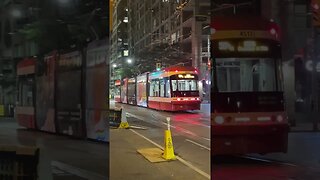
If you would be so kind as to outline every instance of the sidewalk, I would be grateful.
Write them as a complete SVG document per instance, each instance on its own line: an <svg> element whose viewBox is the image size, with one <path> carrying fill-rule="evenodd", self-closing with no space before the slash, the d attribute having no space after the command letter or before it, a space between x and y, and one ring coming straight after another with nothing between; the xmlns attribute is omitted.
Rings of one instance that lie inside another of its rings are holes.
<svg viewBox="0 0 320 180"><path fill-rule="evenodd" d="M311 113L295 113L294 116L290 117L293 119L289 119L289 122L295 122L294 126L290 126L290 132L316 132L314 131L313 130L313 122L314 120L318 120L318 127L319 131L317 132L320 132L320 122L319 117L320 119L320 113L315 113L309 112Z"/></svg>
<svg viewBox="0 0 320 180"><path fill-rule="evenodd" d="M156 163L152 163L145 159L142 155L137 152L138 149L145 148L155 148L156 146L149 142L145 139L139 136L132 131L138 132L143 130L118 129L110 129L110 143L112 144L110 147L110 179L123 180L134 180L138 179L145 180L143 179L154 180L164 180L162 179L173 180L187 179L198 180L205 180L205 178L193 170L189 168L178 160L173 161Z"/></svg>
<svg viewBox="0 0 320 180"><path fill-rule="evenodd" d="M294 132L292 133L297 132L320 132L320 122L318 125L318 131L314 131L313 128L313 123L299 123L294 126L291 126L290 128L290 132Z"/></svg>
<svg viewBox="0 0 320 180"><path fill-rule="evenodd" d="M83 140L76 140L69 137L50 134L42 132L27 130L18 126L14 119L10 118L0 118L0 144L9 145L28 146L32 146L40 148L40 161L38 165L38 170L39 180L85 180L87 179L104 180L108 179L109 173L109 151L108 144L99 143Z"/></svg>

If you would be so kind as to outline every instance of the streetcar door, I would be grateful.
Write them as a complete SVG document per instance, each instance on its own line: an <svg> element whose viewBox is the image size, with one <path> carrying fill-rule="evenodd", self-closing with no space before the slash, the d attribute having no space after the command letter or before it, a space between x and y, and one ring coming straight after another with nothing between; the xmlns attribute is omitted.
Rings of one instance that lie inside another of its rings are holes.
<svg viewBox="0 0 320 180"><path fill-rule="evenodd" d="M69 52L71 53L62 54L58 61L57 81L56 94L56 110L58 129L58 133L65 134L76 137L85 137L85 124L84 119L82 116L82 109L84 109L82 102L83 81L82 78L82 55L80 51Z"/></svg>

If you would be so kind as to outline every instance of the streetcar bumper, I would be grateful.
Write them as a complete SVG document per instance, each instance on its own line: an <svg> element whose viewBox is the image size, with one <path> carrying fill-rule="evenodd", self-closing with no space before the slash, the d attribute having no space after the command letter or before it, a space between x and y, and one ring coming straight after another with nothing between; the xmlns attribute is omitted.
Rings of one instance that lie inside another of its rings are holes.
<svg viewBox="0 0 320 180"><path fill-rule="evenodd" d="M276 124L274 125L259 125L237 126L233 125L225 126L212 126L211 130L212 134L211 151L213 155L232 154L239 154L258 153L263 154L275 152L280 152L287 153L288 136L289 126L286 124Z"/></svg>
<svg viewBox="0 0 320 180"><path fill-rule="evenodd" d="M193 110L200 110L200 106L201 102L199 101L172 101L171 108L172 111L176 111Z"/></svg>

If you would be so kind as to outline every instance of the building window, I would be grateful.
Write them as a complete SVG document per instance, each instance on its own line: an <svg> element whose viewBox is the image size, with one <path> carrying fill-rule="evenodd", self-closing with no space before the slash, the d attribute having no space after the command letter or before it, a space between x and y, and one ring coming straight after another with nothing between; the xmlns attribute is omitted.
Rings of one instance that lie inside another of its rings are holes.
<svg viewBox="0 0 320 180"><path fill-rule="evenodd" d="M124 50L123 52L123 56L126 56L124 57L129 56L129 50Z"/></svg>
<svg viewBox="0 0 320 180"><path fill-rule="evenodd" d="M294 10L293 8L294 14L294 26L298 28L304 28L308 27L307 15L308 9L308 8L305 2L298 2L296 1L294 5Z"/></svg>

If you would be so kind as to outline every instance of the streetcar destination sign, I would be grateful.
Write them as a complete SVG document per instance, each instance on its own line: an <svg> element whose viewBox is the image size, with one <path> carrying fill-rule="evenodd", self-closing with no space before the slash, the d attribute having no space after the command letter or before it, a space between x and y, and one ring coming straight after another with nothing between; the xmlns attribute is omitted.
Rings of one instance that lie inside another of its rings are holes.
<svg viewBox="0 0 320 180"><path fill-rule="evenodd" d="M183 75L179 74L178 77L181 78L191 79L195 77L194 76L190 74Z"/></svg>
<svg viewBox="0 0 320 180"><path fill-rule="evenodd" d="M275 41L266 39L262 39L252 38L249 37L245 39L241 38L235 39L228 39L214 40L212 41L211 50L213 56L217 58L218 57L257 57L257 55L260 57L281 57L281 47L278 41ZM250 33L248 34L243 34L246 35L250 35Z"/></svg>

